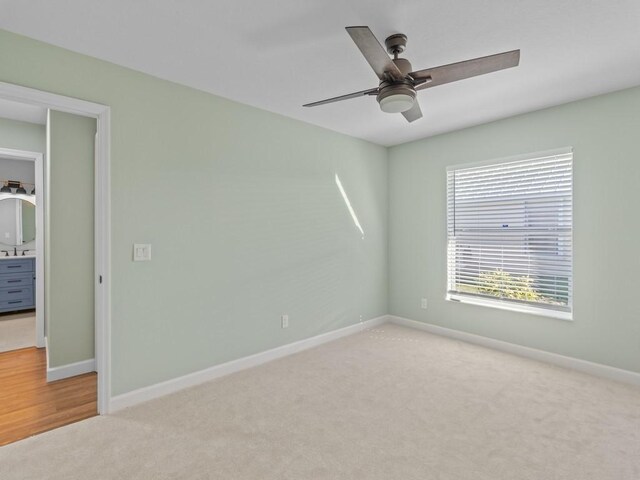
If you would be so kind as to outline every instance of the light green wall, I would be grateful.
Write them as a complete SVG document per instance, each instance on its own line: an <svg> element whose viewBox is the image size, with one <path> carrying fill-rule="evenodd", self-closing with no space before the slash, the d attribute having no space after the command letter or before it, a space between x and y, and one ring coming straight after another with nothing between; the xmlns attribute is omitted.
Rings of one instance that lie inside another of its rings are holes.
<svg viewBox="0 0 640 480"><path fill-rule="evenodd" d="M112 328L113 394L117 394L348 325L387 313L387 149L355 139L15 35L0 30L0 80L106 104L112 106ZM337 172L366 235L361 239L334 181ZM132 243L153 243L153 261L132 263ZM290 328L280 329L280 314L290 315Z"/></svg>
<svg viewBox="0 0 640 480"><path fill-rule="evenodd" d="M640 304L636 300L640 259L637 249L640 226L638 215L638 194L640 190L640 88L633 88L391 148L389 160L390 230L390 313L416 320L635 371L640 371ZM446 279L446 166L551 149L565 146L574 146L574 321L570 322L445 301ZM428 310L420 309L420 297L428 297Z"/></svg>
<svg viewBox="0 0 640 480"><path fill-rule="evenodd" d="M45 126L31 123L2 118L0 118L0 147L21 150L44 153L46 148L46 135Z"/></svg>
<svg viewBox="0 0 640 480"><path fill-rule="evenodd" d="M47 174L47 211L45 227L45 313L50 367L56 367L94 358L94 151L94 141L97 122L93 119L54 111L50 111L49 118L50 141Z"/></svg>

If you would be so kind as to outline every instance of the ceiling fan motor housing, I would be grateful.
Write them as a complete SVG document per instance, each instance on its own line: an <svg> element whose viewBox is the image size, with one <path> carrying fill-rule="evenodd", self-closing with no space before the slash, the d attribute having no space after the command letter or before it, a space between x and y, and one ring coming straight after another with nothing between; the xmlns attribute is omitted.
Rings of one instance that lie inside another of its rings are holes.
<svg viewBox="0 0 640 480"><path fill-rule="evenodd" d="M387 113L398 113L403 112L411 108L416 98L416 92L412 81L406 77L412 70L411 63L405 59L396 58L392 60L405 78L399 81L390 79L382 81L379 86L377 100L380 105L381 110Z"/></svg>
<svg viewBox="0 0 640 480"><path fill-rule="evenodd" d="M396 34L387 38L385 42L388 52L394 55L392 61L403 76L401 80L388 76L380 83L377 98L379 104L382 111L386 113L399 113L404 112L412 108L416 100L416 91L413 84L413 80L408 76L412 69L411 63L406 59L402 58L398 58L398 54L405 50L407 37L402 34Z"/></svg>
<svg viewBox="0 0 640 480"><path fill-rule="evenodd" d="M393 62L400 71L404 76L408 75L412 70L412 66L410 62L406 59L402 58L392 59Z"/></svg>

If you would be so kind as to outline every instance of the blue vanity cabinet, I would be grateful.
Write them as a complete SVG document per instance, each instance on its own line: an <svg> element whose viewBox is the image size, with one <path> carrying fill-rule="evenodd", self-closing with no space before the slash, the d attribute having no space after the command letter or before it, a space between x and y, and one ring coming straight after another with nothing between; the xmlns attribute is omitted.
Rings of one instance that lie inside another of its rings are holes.
<svg viewBox="0 0 640 480"><path fill-rule="evenodd" d="M35 308L35 258L31 257L26 258L12 257L13 258L0 259L0 312L4 312L17 311Z"/></svg>

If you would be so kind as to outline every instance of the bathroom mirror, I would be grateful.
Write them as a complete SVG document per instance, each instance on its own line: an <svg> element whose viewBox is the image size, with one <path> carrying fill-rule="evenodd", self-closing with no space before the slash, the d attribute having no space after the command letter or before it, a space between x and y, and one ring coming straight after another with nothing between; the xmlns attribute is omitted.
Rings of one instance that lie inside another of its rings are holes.
<svg viewBox="0 0 640 480"><path fill-rule="evenodd" d="M19 197L13 196L0 199L0 246L22 246L35 240L36 224L36 219L35 196L32 200L21 196Z"/></svg>

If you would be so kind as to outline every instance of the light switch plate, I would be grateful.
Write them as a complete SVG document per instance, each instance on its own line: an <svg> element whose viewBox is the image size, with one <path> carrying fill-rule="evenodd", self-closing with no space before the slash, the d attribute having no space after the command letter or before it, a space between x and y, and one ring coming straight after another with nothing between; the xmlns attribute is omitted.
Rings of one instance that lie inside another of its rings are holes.
<svg viewBox="0 0 640 480"><path fill-rule="evenodd" d="M151 244L133 244L133 261L151 261Z"/></svg>

